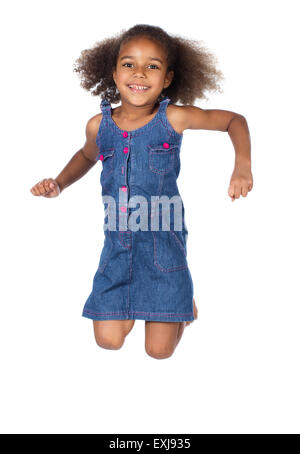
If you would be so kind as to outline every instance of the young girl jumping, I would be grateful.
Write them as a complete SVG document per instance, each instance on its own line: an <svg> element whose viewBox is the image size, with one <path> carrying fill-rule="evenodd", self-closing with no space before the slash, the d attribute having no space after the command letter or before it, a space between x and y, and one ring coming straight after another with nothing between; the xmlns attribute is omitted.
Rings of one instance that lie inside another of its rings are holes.
<svg viewBox="0 0 300 454"><path fill-rule="evenodd" d="M187 260L187 230L184 217L184 207L176 184L180 169L180 151L184 129L202 129L228 132L235 150L235 164L228 191L232 201L241 196L245 197L253 186L250 151L250 137L247 122L243 115L225 110L206 110L190 105L198 98L204 98L204 90L219 90L218 81L224 77L215 67L213 55L194 41L170 35L159 27L141 24L96 44L93 48L83 51L76 61L75 69L82 77L81 86L95 95L101 95L101 112L89 119L86 126L86 142L55 179L45 178L30 189L35 196L56 197L67 187L79 179L100 160L102 168L100 177L105 214L109 222L104 225L104 242L97 270L94 276L92 290L84 306L82 315L93 320L94 333L97 345L109 349L119 349L138 318L145 321L145 349L149 356L160 359L171 357L182 335L185 327L197 318L197 308L193 296L193 283ZM112 110L111 105L120 101L121 105ZM184 105L176 105L177 100Z"/></svg>

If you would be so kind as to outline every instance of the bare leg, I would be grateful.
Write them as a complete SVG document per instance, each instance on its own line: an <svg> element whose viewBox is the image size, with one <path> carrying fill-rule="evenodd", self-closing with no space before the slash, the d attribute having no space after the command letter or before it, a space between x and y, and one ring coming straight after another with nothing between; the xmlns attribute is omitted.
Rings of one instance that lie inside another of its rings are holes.
<svg viewBox="0 0 300 454"><path fill-rule="evenodd" d="M183 334L186 322L179 322L177 337L176 344L176 348Z"/></svg>
<svg viewBox="0 0 300 454"><path fill-rule="evenodd" d="M100 347L107 349L115 350L121 348L124 342L126 337L134 326L135 320L111 320L97 321L93 320L94 333L96 342Z"/></svg>
<svg viewBox="0 0 300 454"><path fill-rule="evenodd" d="M183 331L184 326L184 322L169 322L145 321L145 349L148 355L157 359L164 359L170 357L173 353L179 341L178 338L179 332L180 330L180 338Z"/></svg>
<svg viewBox="0 0 300 454"><path fill-rule="evenodd" d="M193 299L193 308L194 318L197 319L198 317L198 311L194 298ZM185 321L185 326L191 325L190 324L194 321L187 321L186 323Z"/></svg>
<svg viewBox="0 0 300 454"><path fill-rule="evenodd" d="M185 327L194 321L182 322L155 322L145 321L145 348L147 353L151 356L158 359L162 359L170 357L175 350L183 334ZM198 319L198 310L194 298L193 299L193 308L194 318Z"/></svg>

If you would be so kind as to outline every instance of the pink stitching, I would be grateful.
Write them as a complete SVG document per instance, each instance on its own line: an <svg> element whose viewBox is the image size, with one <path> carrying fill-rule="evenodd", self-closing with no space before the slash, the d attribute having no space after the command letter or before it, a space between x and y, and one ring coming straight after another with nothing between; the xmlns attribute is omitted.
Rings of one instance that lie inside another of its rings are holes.
<svg viewBox="0 0 300 454"><path fill-rule="evenodd" d="M153 173L158 173L156 174L164 175L168 173L173 169L174 165L174 163L175 151L167 152L154 152L150 151L149 168ZM152 156L153 154L160 155L170 154L171 155L170 164L168 168L166 169L156 169L153 164L153 158Z"/></svg>
<svg viewBox="0 0 300 454"><path fill-rule="evenodd" d="M170 230L170 232L174 237L178 243L184 254L186 257L186 252L181 242L177 236L174 231Z"/></svg>
<svg viewBox="0 0 300 454"><path fill-rule="evenodd" d="M96 315L106 315L121 314L126 314L127 312L128 311L116 312L109 312L105 313L93 312L86 310L82 311L85 313L88 313Z"/></svg>
<svg viewBox="0 0 300 454"><path fill-rule="evenodd" d="M129 276L128 293L127 310L127 311L129 310L130 298L130 285L132 269L132 253L131 251L130 258L130 263ZM132 240L132 237L131 238Z"/></svg>
<svg viewBox="0 0 300 454"><path fill-rule="evenodd" d="M159 265L157 261L156 246L156 239L154 233L154 231L151 231L154 241L154 265L158 267L157 268L164 272L172 272L174 271L187 269L188 267L187 262L186 265L182 265L177 267L166 268L162 268L160 264Z"/></svg>
<svg viewBox="0 0 300 454"><path fill-rule="evenodd" d="M115 148L103 148L103 150L101 146L101 152L104 153L108 152L109 151L115 151ZM103 157L105 158L109 156L112 156L113 153L105 156Z"/></svg>
<svg viewBox="0 0 300 454"><path fill-rule="evenodd" d="M111 238L111 234L109 229L107 229L108 233L108 235L110 242L110 248L107 255L108 255L106 261L102 265L101 267L99 263L99 268L98 268L100 273L104 273L103 272L106 266L107 265L110 258L113 245L112 239ZM104 246L103 244L103 248L104 250Z"/></svg>
<svg viewBox="0 0 300 454"><path fill-rule="evenodd" d="M144 130L140 132L129 131L133 137L139 136L150 129L151 130L158 122L161 122L164 128L170 136L180 137L180 143L183 138L183 133L180 134L176 132L168 120L166 112L169 103L168 101L165 105L161 102L159 110L156 115L151 121L142 127L137 130L145 128ZM103 129L107 127L112 130L111 123L112 123L115 130L122 136L122 131L116 124L112 119L111 112L111 106L107 105L104 109L105 111L102 118L99 128L98 134L100 140L100 136L104 133ZM153 120L157 120L152 127L152 128L146 128L149 124L150 125ZM102 120L105 119L106 123L101 129ZM159 117L161 116L164 121ZM166 123L165 125L164 120Z"/></svg>
<svg viewBox="0 0 300 454"><path fill-rule="evenodd" d="M179 144L171 144L167 150L161 146L153 147L149 144L146 146L151 149L149 150L157 153L170 154L175 152L174 148L178 148L179 146Z"/></svg>
<svg viewBox="0 0 300 454"><path fill-rule="evenodd" d="M187 313L183 313L171 314L165 313L149 312L133 311L131 312L134 313L139 313L150 314L165 315L175 317L179 315L190 315L194 314L191 312Z"/></svg>
<svg viewBox="0 0 300 454"><path fill-rule="evenodd" d="M189 316L194 314L192 312L186 313L166 313L152 312L132 311L125 311L113 312L101 313L97 312L93 312L86 310L84 310L83 313L88 313L96 315L105 315L124 314L129 314L127 315L134 314L146 314L153 315L151 314L158 315L165 315L171 317L176 317L181 315L186 316L184 315Z"/></svg>
<svg viewBox="0 0 300 454"><path fill-rule="evenodd" d="M170 136L179 136L180 140L178 144L179 146L181 142L183 137L183 134L178 134L174 129L175 134L167 128L167 127L160 118L157 118L157 121L153 124L151 128L148 128L138 133L132 133L131 137L137 137L145 133L146 132L150 131L160 122L169 135ZM106 127L103 127L99 135L99 140L101 136L105 132L105 128L107 128L114 132L115 132L116 129L120 136L122 133L113 121L114 120L111 120L114 126L114 127L111 126L111 122L106 118L107 122L105 126ZM149 125L151 122L146 125L145 126Z"/></svg>
<svg viewBox="0 0 300 454"><path fill-rule="evenodd" d="M109 165L110 165L110 169L109 171L104 172L104 166L102 163L102 170L100 178L101 178L102 175L102 180L101 182L103 189L106 189L108 184L108 181L106 181L109 175L113 172L114 166L114 162L115 155L114 153L106 157L106 158L109 157L113 158L112 159L110 164L109 163L108 165L109 161L108 162L106 166Z"/></svg>
<svg viewBox="0 0 300 454"><path fill-rule="evenodd" d="M146 124L143 126L132 131L127 131L133 134L134 135L135 131L141 130L151 124L154 120L159 119L159 115L165 114L166 116L166 109L170 101L170 99L165 99L159 103L159 108L157 112L153 118ZM114 121L112 118L112 114L111 103L107 104L105 108L107 112L106 116L108 117L110 121L121 134L125 131L118 127L118 126ZM174 132L176 132L175 129Z"/></svg>
<svg viewBox="0 0 300 454"><path fill-rule="evenodd" d="M121 234L128 233L128 231L120 231L119 229L119 240L124 247L129 249L130 247L131 249L131 243L128 247L127 244L124 244L124 237L120 236L123 235ZM126 242L126 237L125 240ZM130 239L129 240L130 242Z"/></svg>

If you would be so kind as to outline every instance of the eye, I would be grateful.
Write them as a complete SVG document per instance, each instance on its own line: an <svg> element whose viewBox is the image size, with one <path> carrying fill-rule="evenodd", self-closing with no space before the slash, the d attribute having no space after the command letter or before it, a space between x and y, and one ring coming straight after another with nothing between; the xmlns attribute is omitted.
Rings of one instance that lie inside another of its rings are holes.
<svg viewBox="0 0 300 454"><path fill-rule="evenodd" d="M157 65L151 64L147 66L153 66L158 69L159 69ZM132 63L131 63L126 63L121 66L132 65Z"/></svg>

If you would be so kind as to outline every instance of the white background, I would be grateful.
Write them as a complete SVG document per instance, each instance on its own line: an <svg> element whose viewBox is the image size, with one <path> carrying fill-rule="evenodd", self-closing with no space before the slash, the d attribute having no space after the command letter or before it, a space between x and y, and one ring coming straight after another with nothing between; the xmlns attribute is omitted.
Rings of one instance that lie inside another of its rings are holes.
<svg viewBox="0 0 300 454"><path fill-rule="evenodd" d="M299 39L296 1L184 1L144 2L56 1L30 1L2 2L1 7L1 177L2 198L1 235L1 433L299 433L300 378L299 359L299 204ZM86 122L99 111L99 98L82 89L72 65L82 50L138 23L158 24L170 33L202 41L216 56L224 76L223 93L208 93L209 100L195 103L198 107L231 110L246 116L251 134L254 186L248 196L232 202L227 192L234 163L234 150L227 132L192 130L185 131L181 153L181 172L177 183L185 205L188 232L188 261L193 278L199 317L185 331L175 353L169 359L157 360L147 355L144 348L144 321L138 320L121 349L116 351L102 349L95 344L91 320L81 317L82 307L90 292L103 241L103 212L99 179L101 167L98 163L87 175L53 199L33 197L29 189L42 178L55 177L84 143Z"/></svg>

